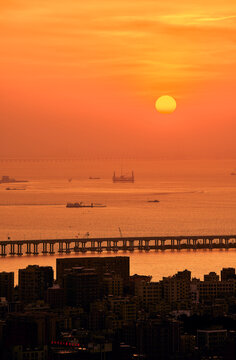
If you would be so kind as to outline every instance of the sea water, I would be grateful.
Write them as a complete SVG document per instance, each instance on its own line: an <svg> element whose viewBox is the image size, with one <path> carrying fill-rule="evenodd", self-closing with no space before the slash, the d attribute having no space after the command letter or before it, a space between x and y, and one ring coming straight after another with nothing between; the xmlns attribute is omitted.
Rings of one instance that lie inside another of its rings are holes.
<svg viewBox="0 0 236 360"><path fill-rule="evenodd" d="M231 175L236 166L236 161L231 160L209 161L131 160L71 160L5 161L1 160L0 165L0 176L8 175L17 179L28 179L28 183L0 184L0 239L5 241L9 237L13 240L89 237L183 235L207 235L236 234L236 176ZM236 250L205 250L185 251L173 251L127 252L94 254L88 253L81 255L73 253L69 255L8 256L0 259L0 271L14 271L16 275L19 268L25 268L28 264L51 265L55 268L56 258L68 256L113 256L120 255L130 256L131 273L152 275L154 280L158 280L165 276L173 275L177 270L190 269L193 276L201 277L209 271L218 271L223 267L236 267ZM135 183L112 183L113 170L118 174L128 174L134 169ZM66 208L66 202L81 202L86 204L93 203L106 204L105 208ZM6 190L6 187L20 187L26 190ZM90 175L101 179L89 179ZM148 202L151 200L159 200L159 202Z"/></svg>

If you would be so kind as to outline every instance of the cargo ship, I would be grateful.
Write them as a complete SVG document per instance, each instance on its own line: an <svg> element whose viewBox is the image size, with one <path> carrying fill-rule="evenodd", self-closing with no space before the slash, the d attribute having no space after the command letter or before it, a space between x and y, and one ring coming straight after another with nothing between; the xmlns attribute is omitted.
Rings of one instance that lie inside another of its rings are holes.
<svg viewBox="0 0 236 360"><path fill-rule="evenodd" d="M0 183L17 183L28 182L28 180L17 180L13 178L11 178L8 176L2 176L1 180L0 178Z"/></svg>
<svg viewBox="0 0 236 360"><path fill-rule="evenodd" d="M120 176L116 176L116 173L114 172L112 179L114 183L117 182L129 182L134 183L134 173L132 170L131 176L129 176L121 174Z"/></svg>
<svg viewBox="0 0 236 360"><path fill-rule="evenodd" d="M100 204L95 204L93 203L89 204L85 204L82 202L77 202L73 203L67 203L66 207L69 208L92 208L97 207L101 208L102 207L106 207L106 205Z"/></svg>

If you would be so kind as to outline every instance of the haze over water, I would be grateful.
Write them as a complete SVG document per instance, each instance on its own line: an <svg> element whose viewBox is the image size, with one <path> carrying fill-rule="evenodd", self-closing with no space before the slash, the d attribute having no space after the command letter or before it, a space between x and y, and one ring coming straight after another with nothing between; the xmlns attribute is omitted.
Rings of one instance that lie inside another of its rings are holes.
<svg viewBox="0 0 236 360"><path fill-rule="evenodd" d="M119 227L123 236L176 235L236 234L236 176L229 175L236 169L236 162L232 160L222 161L171 161L97 160L81 161L1 162L1 175L7 175L20 179L28 179L29 183L9 184L10 187L26 187L21 191L6 191L7 184L0 184L0 237L2 241L9 236L13 239L65 238L84 237L87 232L93 237L120 236ZM195 251L137 252L131 253L127 252L94 254L87 253L79 256L101 256L125 255L131 257L131 273L152 274L154 281L178 271L187 268L196 276L202 277L205 272L218 271L224 266L236 267L236 250L214 251ZM38 256L8 257L0 259L0 271L15 271L30 264L51 265L55 267L56 258L60 256L56 255ZM111 177L115 169L118 175L122 169L123 173L135 171L135 184L112 183ZM97 208L73 209L66 208L66 202L105 203L107 208ZM88 176L101 177L97 180L90 180ZM148 200L159 200L159 203L149 203ZM78 256L73 253L68 256Z"/></svg>

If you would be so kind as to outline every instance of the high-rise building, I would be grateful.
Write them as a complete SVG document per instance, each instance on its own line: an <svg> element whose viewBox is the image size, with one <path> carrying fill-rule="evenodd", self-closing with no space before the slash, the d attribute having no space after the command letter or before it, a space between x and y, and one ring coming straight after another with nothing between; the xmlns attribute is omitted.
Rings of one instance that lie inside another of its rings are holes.
<svg viewBox="0 0 236 360"><path fill-rule="evenodd" d="M130 298L123 297L114 297L112 296L108 298L109 305L112 312L114 314L120 319L124 320L125 321L131 321L136 320L137 314L137 305L134 299Z"/></svg>
<svg viewBox="0 0 236 360"><path fill-rule="evenodd" d="M64 289L60 287L60 286L56 284L57 285L53 285L53 287L48 288L46 292L46 301L50 306L52 308L58 309L63 307L65 304L65 296Z"/></svg>
<svg viewBox="0 0 236 360"><path fill-rule="evenodd" d="M223 268L221 271L221 281L226 281L232 279L236 279L235 268Z"/></svg>
<svg viewBox="0 0 236 360"><path fill-rule="evenodd" d="M191 296L190 286L191 282L191 272L186 270L185 271L179 272L175 275L171 277L164 277L162 281L163 289L163 294L164 300L168 302L169 303L173 303L181 301L186 301L190 300Z"/></svg>
<svg viewBox="0 0 236 360"><path fill-rule="evenodd" d="M211 272L208 274L204 275L204 281L207 282L218 282L219 280L219 274L218 276L215 272Z"/></svg>
<svg viewBox="0 0 236 360"><path fill-rule="evenodd" d="M199 292L199 294L200 300L204 299L208 299L212 298L221 297L231 296L235 294L236 292L236 280L232 279L230 279L226 281L200 281L197 285Z"/></svg>
<svg viewBox="0 0 236 360"><path fill-rule="evenodd" d="M14 272L1 272L0 275L0 297L5 297L9 302L13 301L14 295Z"/></svg>
<svg viewBox="0 0 236 360"><path fill-rule="evenodd" d="M152 304L156 304L161 301L163 296L162 293L162 286L161 282L160 282L141 281L136 283L135 290L135 294L142 305L145 307Z"/></svg>
<svg viewBox="0 0 236 360"><path fill-rule="evenodd" d="M100 298L100 294L102 293L100 286L99 278L97 274L94 269L86 269L81 267L77 267L66 271L63 277L63 287L65 292L65 296L66 304L70 306L80 306L87 310L89 307L90 303Z"/></svg>
<svg viewBox="0 0 236 360"><path fill-rule="evenodd" d="M103 279L104 273L112 273L114 272L122 278L124 282L124 285L128 284L129 277L130 273L130 266L129 257L123 256L118 256L116 257L96 257L74 258L64 258L56 260L56 264L57 280L60 285L62 284L63 275L66 269L71 269L74 267L82 267L90 269L95 269L99 277L99 279Z"/></svg>
<svg viewBox="0 0 236 360"><path fill-rule="evenodd" d="M104 288L104 295L123 296L123 291L124 289L122 276L114 274L104 274L103 282Z"/></svg>
<svg viewBox="0 0 236 360"><path fill-rule="evenodd" d="M49 266L41 267L37 265L29 265L27 268L19 270L19 297L21 302L26 303L30 303L40 299L44 299L48 287L52 287L53 281L53 269Z"/></svg>
<svg viewBox="0 0 236 360"><path fill-rule="evenodd" d="M135 274L129 277L129 293L135 296L136 288L138 285L140 283L144 281L146 283L150 282L152 278L152 276L140 275Z"/></svg>

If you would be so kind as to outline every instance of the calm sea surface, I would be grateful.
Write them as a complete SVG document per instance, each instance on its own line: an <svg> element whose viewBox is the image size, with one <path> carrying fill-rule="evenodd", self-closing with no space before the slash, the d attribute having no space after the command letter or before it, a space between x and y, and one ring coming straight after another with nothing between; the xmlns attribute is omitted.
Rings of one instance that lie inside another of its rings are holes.
<svg viewBox="0 0 236 360"><path fill-rule="evenodd" d="M219 234L236 234L236 177L229 174L235 171L236 161L123 161L113 160L94 161L51 161L45 162L14 161L10 162L0 161L0 176L7 175L20 179L28 179L29 183L7 184L0 184L0 239L25 239L83 237L88 231L91 237L104 236L120 236L119 227L124 236L143 235L196 235ZM118 253L118 255L129 255L131 260L131 273L150 274L157 280L186 268L192 271L193 276L201 277L209 271L218 271L225 266L236 267L236 250L215 250L211 251L182 251ZM49 265L55 266L57 255L31 256L0 258L0 271L15 271L30 264ZM111 180L114 169L119 174L122 168L123 173L135 170L135 184L113 184ZM70 209L65 206L67 202L77 202L107 204L105 208ZM6 186L24 188L25 190L6 191ZM101 255L93 255L88 253L84 256L106 256L105 252ZM101 177L97 180L90 180L88 176ZM159 203L149 203L148 201L158 199Z"/></svg>

